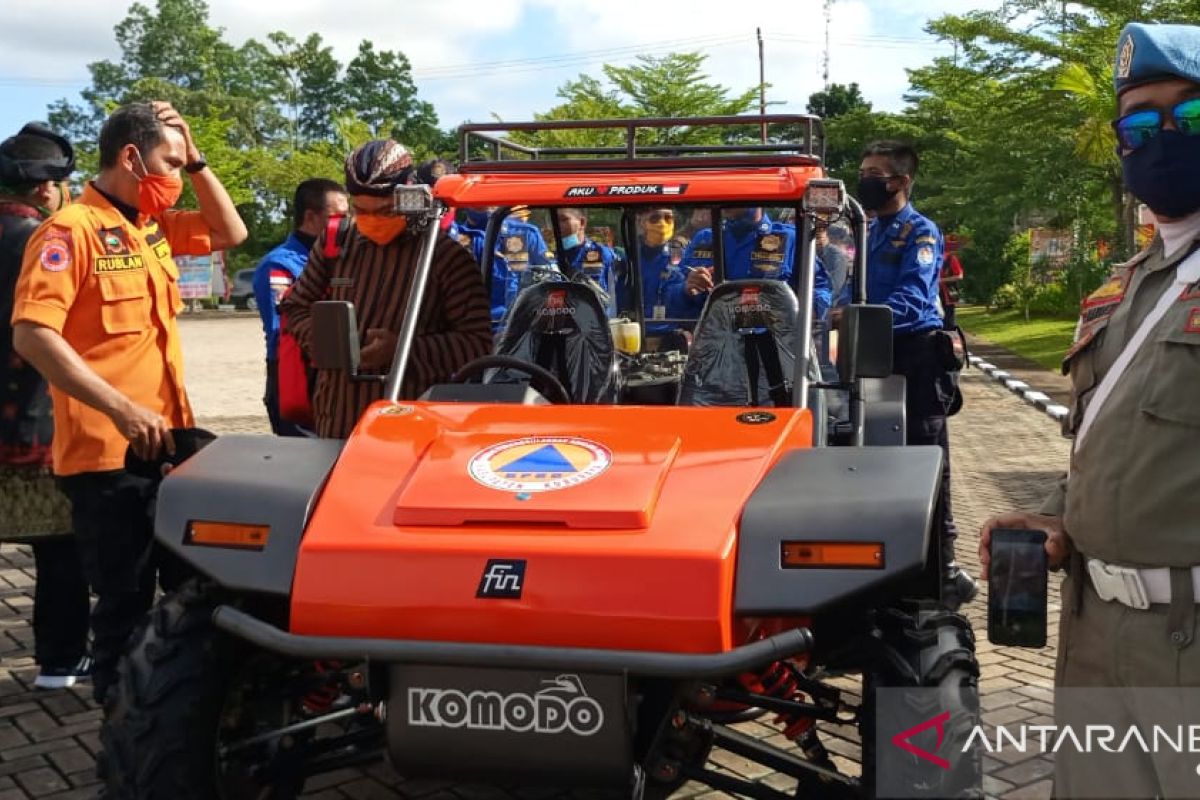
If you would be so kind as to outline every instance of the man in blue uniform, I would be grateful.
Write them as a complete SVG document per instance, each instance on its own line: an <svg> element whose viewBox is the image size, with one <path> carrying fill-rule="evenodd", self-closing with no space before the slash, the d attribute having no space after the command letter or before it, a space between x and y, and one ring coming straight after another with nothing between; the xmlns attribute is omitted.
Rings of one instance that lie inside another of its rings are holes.
<svg viewBox="0 0 1200 800"><path fill-rule="evenodd" d="M857 194L865 210L873 215L868 234L867 303L889 305L893 311L894 373L906 377L907 444L938 445L944 450L940 528L946 600L951 605L967 603L978 593L974 580L956 565L954 550L956 530L951 509L949 445L946 417L957 391L952 373L943 368L938 355L938 332L943 327L937 301L944 240L937 226L914 209L909 200L919 161L916 150L904 143L885 141L870 144L862 155Z"/></svg>
<svg viewBox="0 0 1200 800"><path fill-rule="evenodd" d="M656 322L667 318L667 291L672 283L682 279L680 268L683 250L679 242L673 239L675 228L675 214L672 208L651 208L638 215L639 239L638 259L641 281L641 300L647 334L654 335L668 333L675 329L675 324ZM638 299L631 296L634 288L632 279L627 270L620 278L621 308L627 309L637 304Z"/></svg>
<svg viewBox="0 0 1200 800"><path fill-rule="evenodd" d="M493 324L499 323L522 286L522 279L530 267L548 266L550 262L543 236L536 226L510 215L503 222L497 234L491 267L490 307ZM484 249L488 221L495 208L466 209L464 222L453 224L448 233L471 252L481 265L485 264Z"/></svg>
<svg viewBox="0 0 1200 800"><path fill-rule="evenodd" d="M253 279L253 288L266 339L266 357L267 373L264 399L273 433L283 436L305 436L301 428L279 417L277 352L279 337L279 317L276 306L303 270L317 237L325 231L331 217L344 216L348 213L348 201L343 187L335 181L315 177L297 185L293 201L294 230L283 243L267 253L256 267Z"/></svg>
<svg viewBox="0 0 1200 800"><path fill-rule="evenodd" d="M564 273L572 277L581 274L595 283L607 296L605 305L611 316L616 311L614 292L619 258L612 249L586 237L587 222L586 211L581 208L562 208L557 211L559 227L562 237Z"/></svg>
<svg viewBox="0 0 1200 800"><path fill-rule="evenodd" d="M772 279L787 281L791 278L796 246L795 226L773 221L759 208L735 208L722 211L724 274L725 280ZM692 239L683 257L683 278L674 282L667 290L669 317L696 319L714 286L714 253L712 228L699 231ZM815 318L822 321L831 303L830 281L819 258L816 262L813 305Z"/></svg>

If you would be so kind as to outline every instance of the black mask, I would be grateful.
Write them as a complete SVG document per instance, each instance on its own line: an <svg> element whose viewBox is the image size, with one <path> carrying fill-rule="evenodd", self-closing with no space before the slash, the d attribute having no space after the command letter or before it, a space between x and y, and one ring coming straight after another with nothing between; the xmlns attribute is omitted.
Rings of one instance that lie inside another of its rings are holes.
<svg viewBox="0 0 1200 800"><path fill-rule="evenodd" d="M857 196L864 209L868 211L875 211L886 205L897 194L899 190L888 190L887 185L890 178L878 176L861 176L858 182Z"/></svg>
<svg viewBox="0 0 1200 800"><path fill-rule="evenodd" d="M1122 157L1124 181L1130 192L1149 207L1156 215L1173 218L1185 217L1200 209L1200 137L1186 135L1176 130L1164 130L1140 148Z"/></svg>
<svg viewBox="0 0 1200 800"><path fill-rule="evenodd" d="M308 249L311 250L316 243L318 237L299 230L295 230L294 233L298 241Z"/></svg>

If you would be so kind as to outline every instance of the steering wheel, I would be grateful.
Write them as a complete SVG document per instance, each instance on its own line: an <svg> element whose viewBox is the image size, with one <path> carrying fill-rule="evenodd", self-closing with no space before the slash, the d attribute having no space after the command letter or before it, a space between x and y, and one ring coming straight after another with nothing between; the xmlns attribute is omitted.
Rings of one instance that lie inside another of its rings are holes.
<svg viewBox="0 0 1200 800"><path fill-rule="evenodd" d="M572 400L567 390L558 377L548 370L538 365L511 356L501 355L487 355L475 359L464 365L452 376L451 381L455 383L466 383L469 379L481 376L487 369L506 369L523 373L530 378L530 385L552 403L559 404L570 404Z"/></svg>

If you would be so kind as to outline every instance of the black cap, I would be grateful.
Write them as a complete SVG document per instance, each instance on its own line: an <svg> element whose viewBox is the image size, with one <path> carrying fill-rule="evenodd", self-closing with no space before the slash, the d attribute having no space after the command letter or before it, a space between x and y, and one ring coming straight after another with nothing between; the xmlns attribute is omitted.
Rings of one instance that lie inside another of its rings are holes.
<svg viewBox="0 0 1200 800"><path fill-rule="evenodd" d="M37 122L29 122L16 135L0 143L0 181L8 183L40 183L47 180L54 181L64 180L74 172L75 166L74 150L66 138L56 133L44 124ZM51 141L58 147L62 155L58 157L38 159L22 159L11 157L10 152L15 139L22 136L35 136Z"/></svg>
<svg viewBox="0 0 1200 800"><path fill-rule="evenodd" d="M454 173L454 168L452 164L444 159L434 158L419 165L416 169L413 182L433 186L441 176Z"/></svg>

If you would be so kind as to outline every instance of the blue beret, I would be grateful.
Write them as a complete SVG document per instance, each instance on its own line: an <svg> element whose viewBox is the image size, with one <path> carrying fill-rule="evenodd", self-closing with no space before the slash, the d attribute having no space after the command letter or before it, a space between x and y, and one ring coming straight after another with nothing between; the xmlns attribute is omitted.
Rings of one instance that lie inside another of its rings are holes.
<svg viewBox="0 0 1200 800"><path fill-rule="evenodd" d="M1129 23L1123 30L1118 40L1114 80L1114 86L1118 95L1132 87L1165 79L1178 78L1200 83L1200 26L1173 24L1157 24Z"/></svg>

